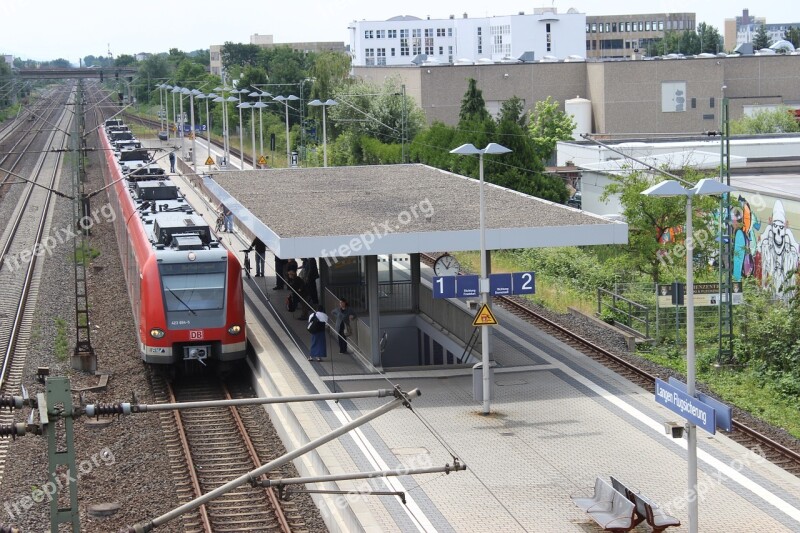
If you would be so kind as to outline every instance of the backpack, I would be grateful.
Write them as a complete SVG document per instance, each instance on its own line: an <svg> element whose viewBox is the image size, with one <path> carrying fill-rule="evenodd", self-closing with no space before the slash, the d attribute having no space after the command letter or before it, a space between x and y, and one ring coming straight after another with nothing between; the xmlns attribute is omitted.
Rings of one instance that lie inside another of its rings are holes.
<svg viewBox="0 0 800 533"><path fill-rule="evenodd" d="M324 332L326 327L324 322L320 321L315 312L310 316L307 329L310 333L314 334Z"/></svg>

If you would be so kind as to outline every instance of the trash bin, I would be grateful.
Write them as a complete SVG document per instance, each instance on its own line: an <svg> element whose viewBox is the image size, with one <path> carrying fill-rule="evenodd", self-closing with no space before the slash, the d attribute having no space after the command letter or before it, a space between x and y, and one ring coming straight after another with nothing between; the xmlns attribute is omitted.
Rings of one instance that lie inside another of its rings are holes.
<svg viewBox="0 0 800 533"><path fill-rule="evenodd" d="M473 397L476 402L483 402L483 363L478 363L473 366ZM494 400L494 368L496 365L496 361L490 361L489 366L489 399L490 401Z"/></svg>

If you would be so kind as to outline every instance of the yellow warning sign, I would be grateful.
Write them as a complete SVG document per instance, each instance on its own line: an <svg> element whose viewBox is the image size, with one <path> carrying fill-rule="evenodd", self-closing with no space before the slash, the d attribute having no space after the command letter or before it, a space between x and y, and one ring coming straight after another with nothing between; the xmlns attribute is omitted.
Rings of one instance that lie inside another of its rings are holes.
<svg viewBox="0 0 800 533"><path fill-rule="evenodd" d="M214 163L213 159L209 156L209 158L208 156L205 162L205 165L209 166L214 164Z"/></svg>
<svg viewBox="0 0 800 533"><path fill-rule="evenodd" d="M495 317L487 305L483 304L479 310L473 321L473 326L480 326L499 325Z"/></svg>
<svg viewBox="0 0 800 533"><path fill-rule="evenodd" d="M262 155L258 160L258 164L261 165L266 165L267 163L265 156Z"/></svg>

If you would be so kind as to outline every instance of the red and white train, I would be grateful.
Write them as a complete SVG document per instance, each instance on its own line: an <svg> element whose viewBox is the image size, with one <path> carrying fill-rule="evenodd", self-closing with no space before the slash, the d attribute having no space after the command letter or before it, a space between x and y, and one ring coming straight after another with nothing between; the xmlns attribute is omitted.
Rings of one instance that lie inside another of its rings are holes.
<svg viewBox="0 0 800 533"><path fill-rule="evenodd" d="M246 357L246 338L241 266L235 255L221 246L209 227L184 199L177 187L160 168L148 166L150 158L146 150L139 149L115 151L116 146L109 131L118 131L122 121L112 119L106 122L105 132L99 132L107 163L105 176L110 204L116 215L115 228L137 331L140 355L145 362L160 365L171 365L182 361L227 362Z"/></svg>

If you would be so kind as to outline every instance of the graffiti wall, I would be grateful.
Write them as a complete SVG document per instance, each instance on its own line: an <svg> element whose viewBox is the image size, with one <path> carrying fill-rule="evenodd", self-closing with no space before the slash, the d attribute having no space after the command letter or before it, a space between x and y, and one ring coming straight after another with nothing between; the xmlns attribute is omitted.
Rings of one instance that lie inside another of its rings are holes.
<svg viewBox="0 0 800 533"><path fill-rule="evenodd" d="M793 293L798 281L798 264L800 260L800 247L796 236L800 233L800 202L784 199L778 199L753 192L736 192L731 194L731 231L733 246L733 281L740 281L744 278L754 277L760 281L761 285L768 288L777 296L786 296Z"/></svg>

